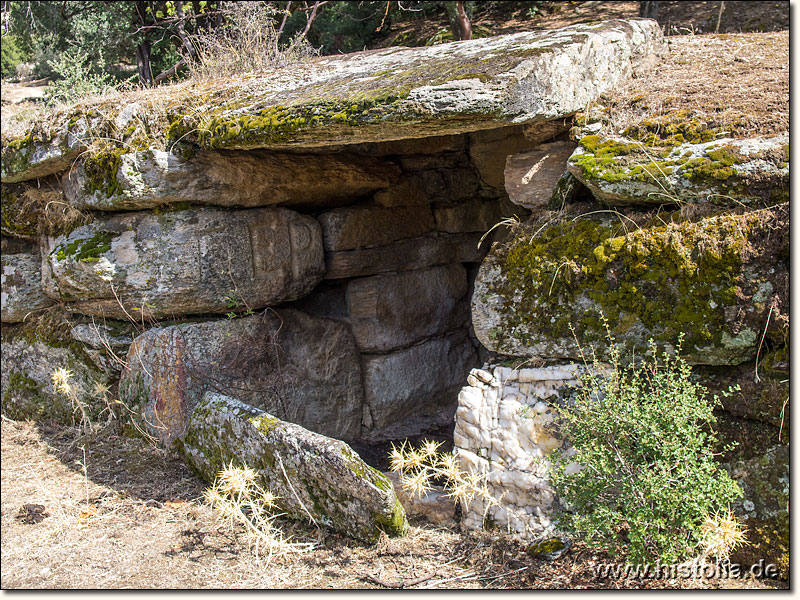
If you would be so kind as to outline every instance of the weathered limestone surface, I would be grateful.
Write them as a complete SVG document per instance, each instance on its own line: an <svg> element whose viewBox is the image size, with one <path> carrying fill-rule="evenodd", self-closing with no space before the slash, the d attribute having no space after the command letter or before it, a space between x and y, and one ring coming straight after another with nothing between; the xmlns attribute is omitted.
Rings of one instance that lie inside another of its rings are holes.
<svg viewBox="0 0 800 600"><path fill-rule="evenodd" d="M426 338L465 326L468 318L468 309L464 300L467 289L466 271L460 263L446 266L352 280L347 286L347 297L349 319L356 343L361 352L379 353L406 346Z"/></svg>
<svg viewBox="0 0 800 600"><path fill-rule="evenodd" d="M15 183L59 173L69 168L71 164L86 148L90 142L90 132L100 119L76 115L69 118L74 122L65 121L55 128L46 130L37 130L35 126L23 136L15 137L3 135L0 153L0 180L4 183Z"/></svg>
<svg viewBox="0 0 800 600"><path fill-rule="evenodd" d="M351 250L362 248L386 245L399 240L416 237L430 232L434 226L433 214L428 206L421 206L389 208L372 206L356 206L335 209L321 214L318 218L322 228L323 244L326 252Z"/></svg>
<svg viewBox="0 0 800 600"><path fill-rule="evenodd" d="M281 509L294 518L309 520L367 542L377 541L382 531L392 536L403 535L407 529L405 513L388 479L378 471L369 466L345 443L309 431L295 424L285 422L235 399L215 392L207 392L191 412L182 448L190 464L208 481L213 481L218 472L230 464L245 465L257 471L259 485L278 496L278 503Z"/></svg>
<svg viewBox="0 0 800 600"><path fill-rule="evenodd" d="M701 143L685 143L663 148L646 147L642 142L624 137L584 136L575 152L569 157L568 170L590 189L595 197L611 206L707 202L734 207L746 204L758 207L773 205L787 200L789 191L788 133L768 138L722 139Z"/></svg>
<svg viewBox="0 0 800 600"><path fill-rule="evenodd" d="M761 560L778 566L781 578L787 578L789 571L789 503L790 495L789 446L780 444L767 449L761 456L745 460L737 460L723 465L744 491L744 497L736 501L733 508L747 527L747 534L749 545L736 551L731 558L732 562L740 563L745 565L756 564Z"/></svg>
<svg viewBox="0 0 800 600"><path fill-rule="evenodd" d="M483 235L479 233L451 234L431 233L421 237L398 241L388 245L348 251L328 252L325 256L326 268L325 279L336 279L367 276L390 272L411 270L452 263L477 263L486 255L490 241L478 246Z"/></svg>
<svg viewBox="0 0 800 600"><path fill-rule="evenodd" d="M578 383L583 370L580 365L569 364L561 366L514 369L502 366L473 369L467 379L468 385L459 392L454 435L454 451L463 469L483 474L492 495L501 504L487 507L485 499L477 498L470 502L462 518L462 524L471 529L483 529L486 516L495 527L512 532L529 541L555 534L554 521L561 507L548 479L550 463L547 457L554 451L568 451L558 431L556 401L565 399Z"/></svg>
<svg viewBox="0 0 800 600"><path fill-rule="evenodd" d="M385 476L391 481L397 496L409 517L422 517L434 524L449 527L456 527L456 502L441 486L435 486L431 489L423 492L420 496L407 490L402 486L399 475L394 472L385 472Z"/></svg>
<svg viewBox="0 0 800 600"><path fill-rule="evenodd" d="M91 358L92 362L117 379L124 368L124 362L129 348L136 333L136 329L128 322L106 322L79 323L72 327L69 333L71 338L82 345L82 351Z"/></svg>
<svg viewBox="0 0 800 600"><path fill-rule="evenodd" d="M526 32L430 47L386 49L341 56L326 56L273 72L267 77L252 75L232 84L214 87L186 81L171 88L170 114L158 116L171 125L147 144L162 147L177 141L207 149L245 149L374 142L476 131L508 124L538 122L571 115L630 75L637 68L652 63L663 47L662 32L654 20L627 20L575 26L548 32ZM2 182L13 182L65 171L87 142L84 138L105 139L123 149L133 141L132 115L147 119L143 107L124 99L103 102L102 117L86 117L93 105L81 105L60 114L53 125L40 124L22 135L2 139Z"/></svg>
<svg viewBox="0 0 800 600"><path fill-rule="evenodd" d="M559 181L565 170L566 162L575 149L575 143L566 141L543 144L535 150L510 156L506 159L505 174L505 187L511 201L530 210L546 210Z"/></svg>
<svg viewBox="0 0 800 600"><path fill-rule="evenodd" d="M365 437L380 438L403 437L402 433L417 433L432 425L445 423L451 420L455 407L455 396L468 372L476 363L476 353L465 332L461 331L447 336L430 340L409 348L384 355L365 356L363 363L365 394L365 406L364 415Z"/></svg>
<svg viewBox="0 0 800 600"><path fill-rule="evenodd" d="M10 335L4 330L2 345L2 366L0 384L2 391L2 409L4 414L13 419L32 419L44 422L57 422L63 424L79 423L83 417L77 403L83 404L87 417L93 419L113 401L106 390L110 385L115 374L96 362L79 344L68 338L55 338L30 334L19 336ZM74 393L74 403L64 392L56 389L52 377L55 372L62 369L68 370L67 382Z"/></svg>
<svg viewBox="0 0 800 600"><path fill-rule="evenodd" d="M4 238L0 263L2 270L0 278L0 287L1 315L3 323L21 322L31 313L54 304L53 300L46 296L42 290L41 279L41 256L38 246L18 242L14 243Z"/></svg>
<svg viewBox="0 0 800 600"><path fill-rule="evenodd" d="M286 209L270 208L232 211L208 209L187 210L158 214L138 212L107 216L72 231L69 235L45 239L43 245L43 284L45 293L53 298L73 302L74 309L85 314L122 318L139 310L156 318L172 315L207 313L224 313L245 308L256 309L297 298L309 292L321 278L324 270L320 228L315 220Z"/></svg>
<svg viewBox="0 0 800 600"><path fill-rule="evenodd" d="M322 434L346 440L355 439L360 433L363 398L359 357L352 336L347 326L333 320L309 316L295 310L281 309L247 317L153 328L136 338L127 353L128 368L120 380L120 399L132 406L140 407L146 425L154 436L167 445L183 435L188 418L205 391L214 390L234 396L248 404Z"/></svg>
<svg viewBox="0 0 800 600"><path fill-rule="evenodd" d="M110 167L96 165L99 161L90 157L65 173L62 179L65 196L75 206L97 210L140 210L173 203L191 203L241 207L309 205L330 206L387 187L400 174L397 166L368 157L353 157L346 155L271 154L255 152L199 152L186 160L180 155L153 149L124 154Z"/></svg>
<svg viewBox="0 0 800 600"><path fill-rule="evenodd" d="M639 356L647 352L650 337L664 350L673 350L680 335L684 334L682 353L690 364L733 365L755 358L768 319L767 335L782 343L788 334L788 205L753 211L637 228L588 219L572 219L546 228L535 222L519 230L513 242L494 249L480 267L472 303L473 324L479 341L492 351L514 356L564 357L580 359L582 354L570 329L571 324L585 352L592 345L601 357L607 356L608 341L601 315L608 319L610 329L627 357L633 349Z"/></svg>

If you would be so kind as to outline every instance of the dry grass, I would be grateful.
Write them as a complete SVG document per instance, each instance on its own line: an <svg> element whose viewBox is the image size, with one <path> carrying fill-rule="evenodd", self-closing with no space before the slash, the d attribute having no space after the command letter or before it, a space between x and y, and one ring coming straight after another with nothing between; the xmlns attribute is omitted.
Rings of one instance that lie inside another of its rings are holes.
<svg viewBox="0 0 800 600"><path fill-rule="evenodd" d="M244 529L226 524L202 499L204 486L177 457L137 440L113 434L84 437L83 448L74 444L77 430L52 428L2 419L2 588L7 589L54 588L302 588L323 589L405 587L417 589L585 588L720 587L772 588L763 581L701 581L605 580L594 577L593 565L610 558L577 545L554 563L531 558L519 543L500 534L464 533L415 521L406 537L385 539L370 547L327 531L318 541L316 529L299 523L279 522L284 533L296 540L318 543L309 553L275 556L268 567L251 553ZM38 523L27 523L17 517L26 504L41 504L47 516Z"/></svg>
<svg viewBox="0 0 800 600"><path fill-rule="evenodd" d="M669 53L660 65L645 72L601 99L601 103L609 108L608 117L613 129L618 132L631 125L674 111L689 110L698 118L706 121L710 127L720 127L734 137L777 134L789 130L789 31L759 34L687 35L667 38Z"/></svg>

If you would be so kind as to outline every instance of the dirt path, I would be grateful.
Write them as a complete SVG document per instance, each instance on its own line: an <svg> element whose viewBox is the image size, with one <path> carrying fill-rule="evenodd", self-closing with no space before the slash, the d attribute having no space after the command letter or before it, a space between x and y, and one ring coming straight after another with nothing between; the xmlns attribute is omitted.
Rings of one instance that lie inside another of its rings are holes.
<svg viewBox="0 0 800 600"><path fill-rule="evenodd" d="M328 532L321 533L300 523L282 522L283 531L297 540L318 544L311 552L274 557L269 565L255 558L242 531L227 525L201 500L204 486L177 457L139 441L109 433L81 439L74 429L47 428L2 418L2 588L7 589L56 588L374 588L404 585L418 589L487 588L580 588L725 587L770 588L771 581L672 581L600 579L594 576L594 565L610 558L578 546L553 563L529 557L519 543L498 534L469 534L414 522L408 537L384 540L371 547Z"/></svg>

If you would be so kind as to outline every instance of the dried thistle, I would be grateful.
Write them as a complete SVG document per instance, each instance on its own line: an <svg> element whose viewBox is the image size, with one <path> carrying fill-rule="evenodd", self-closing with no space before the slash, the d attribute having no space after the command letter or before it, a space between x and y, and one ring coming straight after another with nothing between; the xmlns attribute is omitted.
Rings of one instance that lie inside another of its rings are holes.
<svg viewBox="0 0 800 600"><path fill-rule="evenodd" d="M703 556L712 556L720 560L727 560L731 553L742 545L748 544L745 533L745 528L736 516L728 508L723 511L719 511L713 515L709 515L701 527L701 540L700 545L704 550Z"/></svg>

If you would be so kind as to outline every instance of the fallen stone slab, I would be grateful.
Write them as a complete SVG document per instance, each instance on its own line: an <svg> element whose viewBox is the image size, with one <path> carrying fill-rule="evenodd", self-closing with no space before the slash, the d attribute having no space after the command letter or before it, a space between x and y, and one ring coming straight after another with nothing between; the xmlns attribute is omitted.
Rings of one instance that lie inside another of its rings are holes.
<svg viewBox="0 0 800 600"><path fill-rule="evenodd" d="M435 338L411 347L384 355L366 355L363 360L364 384L365 388L364 437L375 439L393 439L418 434L426 428L451 422L455 411L457 394L467 373L477 363L477 355L465 330L439 338Z"/></svg>
<svg viewBox="0 0 800 600"><path fill-rule="evenodd" d="M347 300L349 320L357 346L361 352L374 353L387 352L464 326L468 318L467 304L463 301L467 292L467 280L466 271L460 263L439 267L357 279L350 282L347 287Z"/></svg>
<svg viewBox="0 0 800 600"><path fill-rule="evenodd" d="M211 391L205 393L191 412L181 446L189 464L207 481L212 482L220 471L231 464L250 467L256 471L259 485L277 495L277 506L291 517L312 522L367 542L376 542L383 532L391 536L405 535L408 527L404 510L394 492L391 482L381 473L368 465L345 443L310 431L298 425L280 420L270 414L227 396Z"/></svg>
<svg viewBox="0 0 800 600"><path fill-rule="evenodd" d="M479 246L482 237L481 233L451 234L430 233L423 236L403 240L382 246L345 251L329 252L325 253L326 270L324 279L337 279L368 276L397 271L411 270L452 263L478 263L485 256L492 241L488 240Z"/></svg>
<svg viewBox="0 0 800 600"><path fill-rule="evenodd" d="M652 147L637 140L624 137L593 134L582 137L577 148L568 161L569 171L585 185L597 199L611 206L654 205L691 203L709 203L733 207L744 205L756 207L771 206L789 200L789 137L787 133L769 138L721 139L700 143L683 143L665 147Z"/></svg>
<svg viewBox="0 0 800 600"><path fill-rule="evenodd" d="M510 156L506 159L505 174L505 188L508 193L511 202L533 211L547 210L559 182L567 167L567 160L574 152L576 146L573 142L564 141L544 144L534 150Z"/></svg>
<svg viewBox="0 0 800 600"><path fill-rule="evenodd" d="M141 210L169 204L184 203L237 207L285 206L302 205L331 206L348 199L361 197L390 185L400 175L396 165L369 157L352 157L344 155L269 154L254 152L199 152L189 157L152 148L147 150L117 155L112 151L89 156L64 174L62 183L66 199L76 207L98 210Z"/></svg>
<svg viewBox="0 0 800 600"><path fill-rule="evenodd" d="M580 359L594 350L602 361L608 358L609 341L604 318L623 357L647 354L650 337L662 351L673 352L683 334L682 355L689 364L734 365L755 358L763 336L780 345L788 338L788 203L774 208L726 214L639 227L611 218L573 218L554 225L534 221L518 230L510 243L495 247L480 266L472 301L473 324L479 341L489 350L511 356Z"/></svg>
<svg viewBox="0 0 800 600"><path fill-rule="evenodd" d="M128 367L121 376L119 394L121 400L141 413L144 427L166 446L183 436L189 415L206 390L212 390L232 395L249 404L324 435L346 440L357 439L361 429L363 394L359 356L351 333L346 325L330 319L309 316L296 310L280 309L245 317L151 328L133 341L126 358Z"/></svg>
<svg viewBox="0 0 800 600"><path fill-rule="evenodd" d="M54 301L43 293L41 282L41 268L42 262L39 248L35 244L9 240L3 238L2 256L0 262L2 273L0 277L0 295L1 309L0 314L3 323L21 322L30 314L53 305Z"/></svg>
<svg viewBox="0 0 800 600"><path fill-rule="evenodd" d="M634 71L651 65L664 48L662 32L656 21L632 19L580 25L544 32L526 32L427 47L382 49L340 56L326 56L272 71L266 76L252 74L235 82L221 78L211 85L207 82L183 82L170 87L168 109L146 108L146 98L133 102L127 97L102 101L102 110L95 110L99 101L65 110L18 134L2 137L2 182L20 181L66 170L89 136L76 134L85 130L95 139L104 139L120 152L136 143L163 148L178 143L203 149L237 149L314 147L450 135L518 123L529 123L557 119L577 112L602 93L614 88ZM150 128L135 127L138 121L155 124Z"/></svg>
<svg viewBox="0 0 800 600"><path fill-rule="evenodd" d="M99 217L91 223L77 228L67 235L43 239L43 289L51 298L72 303L72 308L80 313L122 319L144 315L157 318L173 315L224 313L261 308L298 298L309 292L321 280L324 270L321 234L317 221L282 207L231 211L212 209L189 209L160 214L138 212Z"/></svg>

